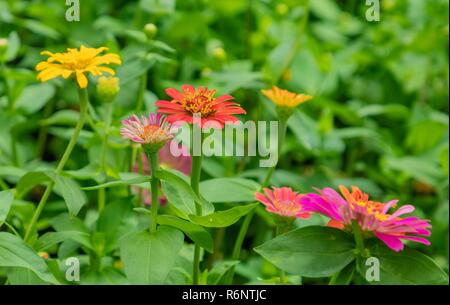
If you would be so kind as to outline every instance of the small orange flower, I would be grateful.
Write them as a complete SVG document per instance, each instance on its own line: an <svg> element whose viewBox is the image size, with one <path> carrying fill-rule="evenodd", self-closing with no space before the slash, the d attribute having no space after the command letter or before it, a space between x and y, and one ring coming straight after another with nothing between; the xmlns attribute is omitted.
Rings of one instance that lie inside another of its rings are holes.
<svg viewBox="0 0 450 305"><path fill-rule="evenodd" d="M105 55L97 56L108 48L104 47L96 48L88 48L81 44L80 50L71 48L67 48L67 52L61 53L52 53L48 51L41 52L41 55L48 55L49 57L46 61L42 61L36 66L36 70L41 72L37 75L37 79L43 82L61 76L66 79L73 74L75 74L77 82L80 88L87 88L88 80L84 73L88 72L96 76L102 75L105 72L114 75L115 73L114 69L102 66L105 64L121 64L120 58L117 54L111 53Z"/></svg>
<svg viewBox="0 0 450 305"><path fill-rule="evenodd" d="M302 94L297 94L280 88L276 86L273 86L272 89L264 90L260 91L273 102L276 106L283 107L294 108L299 105L313 98L313 96Z"/></svg>

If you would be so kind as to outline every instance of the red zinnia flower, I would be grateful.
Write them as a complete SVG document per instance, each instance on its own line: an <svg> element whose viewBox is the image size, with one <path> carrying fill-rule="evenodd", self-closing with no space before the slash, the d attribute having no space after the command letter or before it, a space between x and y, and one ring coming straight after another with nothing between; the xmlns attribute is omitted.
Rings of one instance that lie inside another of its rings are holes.
<svg viewBox="0 0 450 305"><path fill-rule="evenodd" d="M239 104L232 102L234 98L229 95L223 95L219 97L214 97L216 90L210 90L204 86L197 89L190 85L182 85L182 93L173 88L166 89L166 93L173 99L170 101L161 100L156 102L156 106L159 107L158 112L168 114L167 119L170 123L174 123L178 121L183 121L190 124L197 123L194 119L194 114L200 115L201 119L201 127L203 127L209 122L217 122L222 129L226 123L236 123L240 121L232 115L247 113Z"/></svg>

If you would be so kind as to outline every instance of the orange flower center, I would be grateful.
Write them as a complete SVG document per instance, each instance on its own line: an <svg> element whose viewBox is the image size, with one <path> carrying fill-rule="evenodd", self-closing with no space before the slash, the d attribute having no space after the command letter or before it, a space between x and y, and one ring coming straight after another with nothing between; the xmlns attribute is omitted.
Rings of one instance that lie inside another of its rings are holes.
<svg viewBox="0 0 450 305"><path fill-rule="evenodd" d="M140 136L146 143L152 143L150 144L156 143L163 142L167 140L168 136L165 130L161 129L159 126L155 125L148 125L144 127L144 131L143 132Z"/></svg>
<svg viewBox="0 0 450 305"><path fill-rule="evenodd" d="M203 119L204 118L212 115L215 111L213 107L216 99L214 96L217 90L209 90L203 87L201 87L193 92L184 92L184 98L180 101L183 108L188 112L192 114L199 113Z"/></svg>

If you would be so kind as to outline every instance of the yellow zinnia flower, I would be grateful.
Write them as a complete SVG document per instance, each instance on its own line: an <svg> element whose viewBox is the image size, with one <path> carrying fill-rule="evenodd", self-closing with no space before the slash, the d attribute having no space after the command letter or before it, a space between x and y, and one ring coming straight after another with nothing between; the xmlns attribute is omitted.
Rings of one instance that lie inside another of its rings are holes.
<svg viewBox="0 0 450 305"><path fill-rule="evenodd" d="M260 91L267 97L276 105L280 107L294 108L299 105L313 98L313 96L302 94L298 94L291 92L287 90L281 89L276 86L273 86L272 89L264 90Z"/></svg>
<svg viewBox="0 0 450 305"><path fill-rule="evenodd" d="M105 72L114 75L115 71L110 68L102 66L102 65L111 63L120 65L121 63L120 57L116 54L112 53L100 56L97 55L108 49L106 47L94 48L88 48L83 45L78 49L68 48L66 53L52 53L48 51L41 52L41 55L48 55L49 57L46 61L42 61L36 66L36 70L41 72L37 75L37 79L43 82L61 76L66 79L74 73L78 84L80 88L87 88L88 80L84 73L89 72L96 76L101 75Z"/></svg>

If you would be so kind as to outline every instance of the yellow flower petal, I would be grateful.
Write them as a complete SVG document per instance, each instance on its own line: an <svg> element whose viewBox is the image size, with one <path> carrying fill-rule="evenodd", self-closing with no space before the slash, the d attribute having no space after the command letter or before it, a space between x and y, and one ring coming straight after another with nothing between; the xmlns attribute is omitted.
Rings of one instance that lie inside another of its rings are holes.
<svg viewBox="0 0 450 305"><path fill-rule="evenodd" d="M82 88L86 88L88 83L88 81L85 75L81 72L78 72L77 70L76 75L77 81L81 89Z"/></svg>

